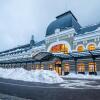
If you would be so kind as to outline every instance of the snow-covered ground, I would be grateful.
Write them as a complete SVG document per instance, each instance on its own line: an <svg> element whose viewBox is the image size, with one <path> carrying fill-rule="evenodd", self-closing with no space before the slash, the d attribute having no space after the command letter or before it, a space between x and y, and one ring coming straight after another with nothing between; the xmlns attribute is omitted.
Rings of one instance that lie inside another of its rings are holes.
<svg viewBox="0 0 100 100"><path fill-rule="evenodd" d="M91 80L82 80L78 79L74 80L76 79L72 80L74 79L67 80L67 79L62 83L59 85L63 88L77 89L100 89L100 80L99 82L95 80L89 81Z"/></svg>
<svg viewBox="0 0 100 100"><path fill-rule="evenodd" d="M48 83L59 83L63 82L63 80L55 71L43 70L34 70L28 71L22 68L16 68L6 69L0 68L0 77L3 78L17 80L27 81L31 82L35 82Z"/></svg>
<svg viewBox="0 0 100 100"><path fill-rule="evenodd" d="M71 78L84 79L99 79L100 81L100 75L95 76L97 75L93 75L85 74L86 75L80 74L70 73L71 74L64 76L60 76L64 78L64 77L67 78Z"/></svg>
<svg viewBox="0 0 100 100"><path fill-rule="evenodd" d="M70 74L65 76L61 76L63 79L64 77L64 82L59 85L64 88L77 89L100 89L100 75L99 71L97 76L95 75L90 75L87 73L84 75L80 74L76 74L73 72L74 73L70 73Z"/></svg>

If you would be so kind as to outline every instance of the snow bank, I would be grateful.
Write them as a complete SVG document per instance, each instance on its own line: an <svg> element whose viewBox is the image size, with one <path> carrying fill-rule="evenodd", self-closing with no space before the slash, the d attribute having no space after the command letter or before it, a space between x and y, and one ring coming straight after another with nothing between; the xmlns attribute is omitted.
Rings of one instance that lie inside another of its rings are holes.
<svg viewBox="0 0 100 100"><path fill-rule="evenodd" d="M70 73L69 75L63 76L61 77L72 78L85 79L100 79L100 75L94 76L96 75L92 75L86 74L84 75L80 74Z"/></svg>
<svg viewBox="0 0 100 100"><path fill-rule="evenodd" d="M31 82L35 82L48 83L59 83L63 82L63 79L61 78L60 77L55 71L43 70L34 70L28 71L22 68L18 68L6 69L0 68L0 77L3 78L17 80L27 81Z"/></svg>

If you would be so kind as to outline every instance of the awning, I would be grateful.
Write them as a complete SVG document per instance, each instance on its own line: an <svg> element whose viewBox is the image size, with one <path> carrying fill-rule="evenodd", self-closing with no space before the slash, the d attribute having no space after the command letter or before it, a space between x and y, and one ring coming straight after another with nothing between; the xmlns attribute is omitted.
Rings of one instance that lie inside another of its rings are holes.
<svg viewBox="0 0 100 100"><path fill-rule="evenodd" d="M48 52L39 52L39 53L32 57L35 61L48 61L53 58L53 54Z"/></svg>

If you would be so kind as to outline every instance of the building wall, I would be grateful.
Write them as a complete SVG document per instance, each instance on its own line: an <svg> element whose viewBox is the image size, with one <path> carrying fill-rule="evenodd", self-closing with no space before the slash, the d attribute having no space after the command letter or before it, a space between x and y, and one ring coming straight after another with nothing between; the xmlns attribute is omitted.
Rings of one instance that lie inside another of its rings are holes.
<svg viewBox="0 0 100 100"><path fill-rule="evenodd" d="M57 43L61 43L59 42L63 43L64 42L69 45L71 51L72 49L73 51L73 45L74 37L75 33L76 33L74 29L71 29L67 30L53 34L53 35L46 37L45 42L46 40L46 48L48 52L48 48L52 45L53 46L52 44Z"/></svg>
<svg viewBox="0 0 100 100"><path fill-rule="evenodd" d="M97 47L95 48L100 48L100 30L86 33L82 34L77 34L76 36L76 33L74 29L70 29L68 30L56 33L50 36L46 37L45 42L46 40L46 48L48 52L48 48L52 45L53 47L52 43L53 44L58 42L59 44L62 40L63 41L67 42L70 46L71 52L73 51L77 51L77 47L80 45L83 45L84 46L84 50L87 50L87 46L90 44L93 44Z"/></svg>
<svg viewBox="0 0 100 100"><path fill-rule="evenodd" d="M87 46L90 44L93 44L97 47L95 48L100 48L100 44L99 46L100 40L100 31L99 30L97 31L92 32L81 34L83 35L79 35L75 36L73 44L74 50L76 50L77 46L82 44L85 48L85 50L87 50Z"/></svg>

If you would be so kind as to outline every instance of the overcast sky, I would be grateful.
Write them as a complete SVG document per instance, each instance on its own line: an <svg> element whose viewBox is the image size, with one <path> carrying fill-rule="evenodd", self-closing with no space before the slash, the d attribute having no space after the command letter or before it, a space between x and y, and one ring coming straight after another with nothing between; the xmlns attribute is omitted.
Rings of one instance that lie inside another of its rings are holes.
<svg viewBox="0 0 100 100"><path fill-rule="evenodd" d="M0 51L3 50L7 49L28 43L29 43L31 35L34 34L36 42L41 40L44 39L47 26L49 25L49 23L56 19L55 18L55 17L69 10L71 10L74 14L82 26L86 26L90 24L100 23L100 0L0 0Z"/></svg>

